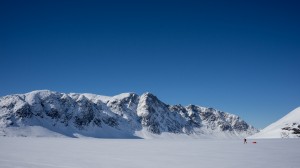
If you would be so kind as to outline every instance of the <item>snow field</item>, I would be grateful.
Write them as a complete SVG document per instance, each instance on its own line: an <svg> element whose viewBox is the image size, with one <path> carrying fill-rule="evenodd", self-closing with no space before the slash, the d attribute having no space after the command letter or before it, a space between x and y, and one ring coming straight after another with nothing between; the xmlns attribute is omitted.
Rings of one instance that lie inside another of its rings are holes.
<svg viewBox="0 0 300 168"><path fill-rule="evenodd" d="M197 167L210 168L215 168L219 167L226 168L286 168L298 168L300 164L299 158L300 154L298 147L300 143L300 139L266 139L256 140L257 144L250 143L255 140L248 140L248 144L243 144L243 140L236 140L182 139L154 139L150 140L140 139L105 139L83 138L40 138L2 137L0 140L0 168L86 168L154 168L193 168Z"/></svg>

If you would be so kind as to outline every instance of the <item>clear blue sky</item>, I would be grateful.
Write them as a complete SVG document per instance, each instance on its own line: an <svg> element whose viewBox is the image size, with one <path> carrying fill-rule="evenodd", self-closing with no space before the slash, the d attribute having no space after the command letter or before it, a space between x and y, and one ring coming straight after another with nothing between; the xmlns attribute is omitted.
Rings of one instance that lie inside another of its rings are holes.
<svg viewBox="0 0 300 168"><path fill-rule="evenodd" d="M34 90L47 89L62 92L86 92L105 95L113 95L124 92L134 92L138 94L149 91L156 95L163 101L170 104L180 104L184 105L193 104L215 108L239 115L251 124L261 129L300 105L300 19L299 1L222 1L154 1L75 1L52 0L34 1L27 0L21 1L0 1L0 70L1 74L0 85L0 96L17 93L24 93Z"/></svg>

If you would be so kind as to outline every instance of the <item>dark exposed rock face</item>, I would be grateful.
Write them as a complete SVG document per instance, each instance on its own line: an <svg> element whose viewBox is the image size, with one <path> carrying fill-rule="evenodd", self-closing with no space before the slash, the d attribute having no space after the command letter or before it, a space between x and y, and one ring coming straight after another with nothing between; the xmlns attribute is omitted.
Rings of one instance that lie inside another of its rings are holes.
<svg viewBox="0 0 300 168"><path fill-rule="evenodd" d="M28 118L32 117L33 113L31 112L30 105L26 103L24 105L17 109L15 113L16 113L16 116L23 118Z"/></svg>
<svg viewBox="0 0 300 168"><path fill-rule="evenodd" d="M290 126L282 128L282 130L284 130L288 131L293 134L299 134L300 136L300 123L298 126L295 122L292 126Z"/></svg>
<svg viewBox="0 0 300 168"><path fill-rule="evenodd" d="M206 108L192 105L186 107L179 105L168 105L164 103L151 93L146 93L140 96L133 93L129 93L118 95L114 97L107 97L89 94L66 94L48 91L35 91L27 94L7 96L0 98L0 121L5 124L1 127L9 127L11 123L26 121L22 124L39 125L42 123L47 123L52 126L59 125L59 127L71 127L80 130L87 130L91 128L99 128L100 130L105 127L110 127L113 129L132 132L145 129L154 134L160 134L164 132L179 134L196 134L202 131L211 131L232 132L236 134L252 134L258 131L237 116L210 108ZM293 132L298 132L298 129Z"/></svg>

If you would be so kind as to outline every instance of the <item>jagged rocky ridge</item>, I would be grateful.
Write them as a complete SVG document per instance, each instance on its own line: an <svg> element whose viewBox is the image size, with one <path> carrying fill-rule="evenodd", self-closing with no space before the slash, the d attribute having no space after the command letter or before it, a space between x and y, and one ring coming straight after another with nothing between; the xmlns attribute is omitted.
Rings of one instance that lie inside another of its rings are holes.
<svg viewBox="0 0 300 168"><path fill-rule="evenodd" d="M145 93L140 96L133 93L126 93L111 97L89 94L77 94L73 93L67 94L43 90L41 91L35 91L25 94L8 95L0 98L0 135L5 136L48 136L44 129L49 130L49 132L71 137L78 136L104 137L111 138L131 138L136 137L147 138L150 136L158 137L163 134L174 135L187 135L197 137L220 137L224 138L233 137L243 137L251 135L257 132L257 130L235 115L219 111L215 109L202 107L194 105L190 105L186 107L179 105L169 105L164 103L151 93Z"/></svg>

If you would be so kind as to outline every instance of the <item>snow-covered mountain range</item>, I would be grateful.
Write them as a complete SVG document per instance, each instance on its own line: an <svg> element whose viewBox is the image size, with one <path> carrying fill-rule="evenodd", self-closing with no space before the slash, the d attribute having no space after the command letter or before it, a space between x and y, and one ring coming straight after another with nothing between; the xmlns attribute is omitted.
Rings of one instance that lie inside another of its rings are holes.
<svg viewBox="0 0 300 168"><path fill-rule="evenodd" d="M139 95L132 93L125 93L111 97L91 94L80 94L72 93L68 94L55 92L47 90L42 90L23 94L8 95L0 98L0 136L59 136L78 137L82 136L89 137L112 138L148 138L171 137L219 138L232 138L245 137L258 132L254 127L249 125L239 117L235 115L209 108L191 105L185 107L180 105L169 105L164 103L151 93L146 93Z"/></svg>
<svg viewBox="0 0 300 168"><path fill-rule="evenodd" d="M299 107L295 109L282 118L263 129L262 131L250 137L251 138L299 138L300 136L300 107Z"/></svg>

